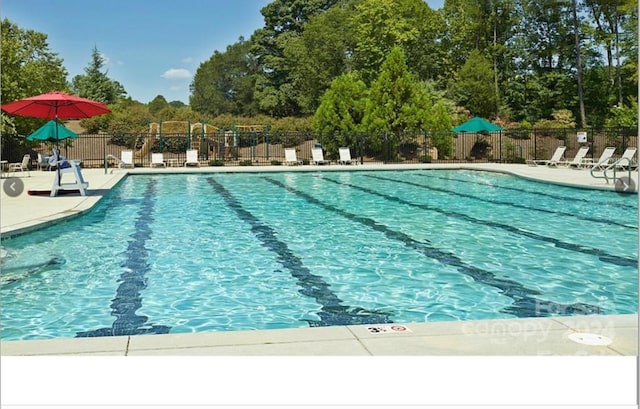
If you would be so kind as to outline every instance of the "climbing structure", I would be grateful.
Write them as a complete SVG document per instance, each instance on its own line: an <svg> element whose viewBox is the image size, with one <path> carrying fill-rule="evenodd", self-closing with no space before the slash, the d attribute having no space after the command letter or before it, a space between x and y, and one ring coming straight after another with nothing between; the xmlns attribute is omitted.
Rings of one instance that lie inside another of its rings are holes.
<svg viewBox="0 0 640 409"><path fill-rule="evenodd" d="M209 150L216 136L220 133L221 129L212 125L202 122L192 123L189 121L162 121L159 123L153 122L149 124L149 133L159 139L161 144L163 138L168 136L175 137L186 137L185 144L186 149L194 149L198 151L198 157L201 159L208 159ZM143 146L138 154L141 156L147 155L149 147Z"/></svg>

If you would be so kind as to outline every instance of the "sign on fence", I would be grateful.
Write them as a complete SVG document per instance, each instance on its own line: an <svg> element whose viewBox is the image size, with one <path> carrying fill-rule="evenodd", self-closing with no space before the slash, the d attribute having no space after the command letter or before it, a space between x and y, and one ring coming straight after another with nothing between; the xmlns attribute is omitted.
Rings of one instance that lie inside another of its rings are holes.
<svg viewBox="0 0 640 409"><path fill-rule="evenodd" d="M587 132L577 132L577 142L580 143L586 143L587 141Z"/></svg>

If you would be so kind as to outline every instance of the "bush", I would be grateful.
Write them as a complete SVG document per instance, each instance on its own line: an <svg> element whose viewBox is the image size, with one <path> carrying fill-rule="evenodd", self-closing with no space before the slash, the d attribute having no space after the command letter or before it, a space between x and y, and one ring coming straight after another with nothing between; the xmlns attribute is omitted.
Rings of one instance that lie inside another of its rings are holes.
<svg viewBox="0 0 640 409"><path fill-rule="evenodd" d="M271 160L271 165L275 166L279 166L282 165L282 162L278 160Z"/></svg>
<svg viewBox="0 0 640 409"><path fill-rule="evenodd" d="M220 160L210 160L208 163L209 166L224 166L224 161Z"/></svg>
<svg viewBox="0 0 640 409"><path fill-rule="evenodd" d="M418 158L421 163L431 163L432 161L432 159L430 155L424 155Z"/></svg>
<svg viewBox="0 0 640 409"><path fill-rule="evenodd" d="M252 160L248 159L246 160L244 160L239 163L239 166L252 166Z"/></svg>

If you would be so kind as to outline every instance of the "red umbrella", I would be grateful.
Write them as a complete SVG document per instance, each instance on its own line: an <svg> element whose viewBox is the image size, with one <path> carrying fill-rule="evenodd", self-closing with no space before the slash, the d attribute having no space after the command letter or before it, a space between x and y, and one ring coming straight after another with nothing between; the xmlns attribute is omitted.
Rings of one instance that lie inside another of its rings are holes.
<svg viewBox="0 0 640 409"><path fill-rule="evenodd" d="M103 103L56 91L38 95L7 103L0 106L2 110L10 114L15 115L48 119L76 119L87 118L111 112L109 108ZM57 131L58 129L56 126L56 144L58 139ZM58 167L58 181L60 176L59 165Z"/></svg>
<svg viewBox="0 0 640 409"><path fill-rule="evenodd" d="M49 119L76 119L87 118L111 112L105 104L95 101L56 91L48 93L26 98L1 105L1 109L9 114L16 115Z"/></svg>

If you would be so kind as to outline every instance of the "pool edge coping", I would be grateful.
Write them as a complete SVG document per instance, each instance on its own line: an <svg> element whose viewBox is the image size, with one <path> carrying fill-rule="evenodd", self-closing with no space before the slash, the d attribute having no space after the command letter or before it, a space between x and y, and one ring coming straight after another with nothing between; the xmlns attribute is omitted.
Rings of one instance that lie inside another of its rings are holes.
<svg viewBox="0 0 640 409"><path fill-rule="evenodd" d="M490 356L498 355L519 356L555 355L563 356L580 355L638 356L638 314L631 314L565 316L415 323L404 323L392 324L407 330L379 334L367 331L369 328L388 327L384 324L378 324L261 330L227 331L214 331L198 333L186 333L83 338L60 338L44 340L0 341L0 356L115 356L154 355L164 356L185 355L219 356L226 355L272 355L260 351L279 346L285 347L288 352L274 355L315 355L296 352L297 347L320 351L331 343L354 344L348 349L354 353L332 353L328 355L366 355L370 356L389 355L378 351L384 351L391 347L384 344L404 342L412 343L420 352L406 355L443 355L442 347L433 347L441 339L446 339L446 355L457 356L463 355ZM582 345L569 340L569 334L586 332L612 337L618 344L599 346ZM488 337L499 341L485 352L466 353L471 337ZM551 342L560 343L561 349L572 351L555 354L549 350ZM635 347L629 347L630 339L625 339L622 329L635 334ZM522 342L523 335L525 340L541 340L539 349ZM519 354L510 349L522 343ZM626 341L630 352L624 351ZM507 350L506 354L496 352ZM232 353L235 348L240 353Z"/></svg>

